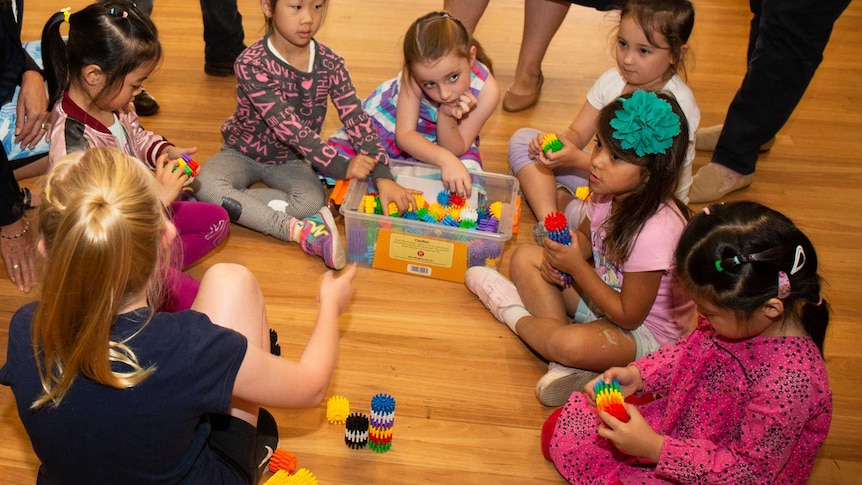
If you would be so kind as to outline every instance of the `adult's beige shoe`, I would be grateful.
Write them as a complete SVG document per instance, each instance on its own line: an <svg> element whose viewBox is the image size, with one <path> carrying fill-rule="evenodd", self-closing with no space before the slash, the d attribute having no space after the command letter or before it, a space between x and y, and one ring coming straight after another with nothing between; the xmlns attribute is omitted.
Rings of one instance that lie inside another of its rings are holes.
<svg viewBox="0 0 862 485"><path fill-rule="evenodd" d="M707 127L699 128L696 134L696 149L703 151L715 151L717 144L717 142L723 128L723 124L720 124ZM772 137L770 140L760 146L759 149L760 153L769 151L775 145L775 137Z"/></svg>
<svg viewBox="0 0 862 485"><path fill-rule="evenodd" d="M527 94L516 94L511 91L511 87L505 94L502 104L504 110L508 112L519 112L530 108L537 104L544 81L543 75L540 71L538 81L533 90Z"/></svg>
<svg viewBox="0 0 862 485"><path fill-rule="evenodd" d="M694 175L689 195L689 203L705 203L718 200L730 193L741 189L750 185L754 179L754 174L742 175L733 183L723 188L725 178L722 172L724 170L730 170L713 163L709 163L703 167Z"/></svg>

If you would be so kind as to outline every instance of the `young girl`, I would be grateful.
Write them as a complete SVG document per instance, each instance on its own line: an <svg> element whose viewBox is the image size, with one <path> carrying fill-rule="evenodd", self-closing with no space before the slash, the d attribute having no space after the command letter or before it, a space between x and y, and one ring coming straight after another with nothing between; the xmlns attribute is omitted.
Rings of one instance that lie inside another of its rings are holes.
<svg viewBox="0 0 862 485"><path fill-rule="evenodd" d="M23 307L11 318L7 360L0 372L0 383L12 387L21 419L41 462L38 483L183 483L198 484L257 483L267 461L265 446L277 447L277 426L260 406L301 407L318 405L326 392L336 362L339 316L350 301L355 266L336 279L331 272L324 276L319 292L320 310L314 330L298 363L271 355L265 304L255 277L241 265L215 264L204 276L191 312L157 313L161 254L169 249L176 232L159 199L157 183L140 163L112 147L75 152L57 162L48 176L39 217L39 251L47 260L41 299Z"/></svg>
<svg viewBox="0 0 862 485"><path fill-rule="evenodd" d="M187 267L205 256L223 241L229 230L228 214L217 205L176 201L182 187L190 182L191 177L177 166L177 159L186 154L194 154L197 148L178 148L158 135L142 128L135 112L128 107L161 58L161 48L155 27L148 16L139 12L132 3L124 0L108 0L92 4L75 14L65 11L54 14L44 26L42 43L46 77L53 106L53 116L50 132L49 162L53 164L68 153L93 147L115 147L140 160L154 170L161 187L162 201L170 208L171 218L179 233L182 247L182 267ZM172 280L165 309L170 311L188 309L194 299L199 284L193 277L170 269ZM68 42L60 36L60 27L65 21L69 24Z"/></svg>
<svg viewBox="0 0 862 485"><path fill-rule="evenodd" d="M710 206L692 220L680 240L676 255L678 277L702 314L699 325L691 335L625 367L613 367L600 376L606 382L617 379L625 397L640 392L664 396L641 407L625 404L630 420L626 424L605 413L595 414L594 381L586 386L586 394L574 393L558 418L553 414L542 433L545 450L561 473L573 483L717 483L807 484L817 452L828 434L832 411L831 394L822 353L829 316L828 306L820 296L821 284L817 271L817 257L809 239L784 215L751 201Z"/></svg>
<svg viewBox="0 0 862 485"><path fill-rule="evenodd" d="M464 281L500 321L505 323L529 346L550 362L548 373L537 382L536 397L545 405L558 406L599 372L615 365L623 365L679 338L695 326L695 305L687 298L672 273L673 251L686 223L687 209L672 196L685 156L688 139L687 123L678 104L670 95L639 90L611 102L600 111L596 147L591 157L589 217L573 235L570 247L545 239L544 248L534 245L519 245L511 260L511 274L514 284L486 266L469 268ZM572 284L568 286L560 271L572 277Z"/></svg>
<svg viewBox="0 0 862 485"><path fill-rule="evenodd" d="M572 195L577 187L588 185L591 155L583 150L594 136L600 109L621 95L640 89L652 91L665 91L673 94L680 105L688 122L689 143L684 164L675 187L676 197L686 204L691 183L691 164L695 156L694 137L701 116L692 92L677 72L685 72L684 57L688 50L687 43L694 24L694 8L689 0L630 0L621 10L615 49L617 66L601 75L587 94L587 99L577 116L566 130L557 134L564 147L558 151L542 151L544 134L532 128L522 128L511 137L509 148L509 162L519 181L521 189L538 221L533 231L539 245L545 237L542 222L548 213L558 210L565 211L573 230L579 226L584 214L584 203Z"/></svg>
<svg viewBox="0 0 862 485"><path fill-rule="evenodd" d="M417 19L408 29L404 39L404 67L399 76L382 84L366 98L362 106L370 115L390 158L416 160L440 167L444 187L463 196L471 195L472 183L468 172L483 169L479 149L479 131L496 108L499 98L499 88L492 72L491 63L481 46L470 34L461 22L445 12L432 12ZM329 139L330 143L344 153L351 153L345 137L351 132L348 126Z"/></svg>
<svg viewBox="0 0 862 485"><path fill-rule="evenodd" d="M235 66L237 82L237 109L222 127L224 145L221 151L206 163L199 178L198 198L224 207L234 222L286 241L298 242L305 252L322 257L329 268L340 269L346 264L346 254L331 213L325 205L326 198L318 173L333 178L366 178L373 172L376 178L389 161L367 116L363 111L343 59L314 38L324 19L327 7L327 0L263 0L260 5L267 20L267 35L240 54ZM340 155L320 137L329 99L333 103L342 122L349 127L350 140L358 155L348 159ZM406 201L409 194L396 186L391 190ZM260 180L266 184L267 188L249 188Z"/></svg>

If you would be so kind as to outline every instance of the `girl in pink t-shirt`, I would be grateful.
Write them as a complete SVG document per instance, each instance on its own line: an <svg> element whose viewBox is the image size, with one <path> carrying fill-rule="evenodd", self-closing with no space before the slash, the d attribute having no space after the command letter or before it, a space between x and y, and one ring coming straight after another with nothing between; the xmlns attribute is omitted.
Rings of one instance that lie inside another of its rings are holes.
<svg viewBox="0 0 862 485"><path fill-rule="evenodd" d="M587 394L574 393L559 415L554 413L543 430L544 454L571 483L587 484L634 483L722 483L805 484L830 427L832 408L831 393L822 353L829 316L828 306L822 298L815 251L809 239L784 215L754 202L743 201L709 207L691 221L681 237L675 255L677 277L697 305L702 320L693 334L625 367L613 367L600 376L606 384L616 379L624 396L640 393L663 396L640 407L625 403L629 420L625 423L604 412L596 412L593 387L597 379L587 385Z"/></svg>
<svg viewBox="0 0 862 485"><path fill-rule="evenodd" d="M511 258L511 282L494 270L482 266L468 269L464 282L494 314L534 350L549 361L549 371L536 383L536 395L544 405L559 406L600 372L615 365L624 365L673 341L694 327L694 305L672 275L673 251L686 223L688 210L674 196L675 185L686 155L688 135L684 114L672 95L638 90L606 105L599 114L596 150L592 153L588 217L567 246L546 238L544 246L520 245Z"/></svg>

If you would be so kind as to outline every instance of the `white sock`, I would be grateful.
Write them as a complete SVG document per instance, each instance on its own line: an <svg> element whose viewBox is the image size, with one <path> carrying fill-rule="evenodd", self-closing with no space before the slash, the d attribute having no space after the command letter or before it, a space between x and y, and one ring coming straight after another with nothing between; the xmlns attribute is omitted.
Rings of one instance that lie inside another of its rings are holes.
<svg viewBox="0 0 862 485"><path fill-rule="evenodd" d="M522 318L526 316L532 316L523 305L514 305L503 310L502 315L505 324L509 327L511 331L517 335L516 324Z"/></svg>

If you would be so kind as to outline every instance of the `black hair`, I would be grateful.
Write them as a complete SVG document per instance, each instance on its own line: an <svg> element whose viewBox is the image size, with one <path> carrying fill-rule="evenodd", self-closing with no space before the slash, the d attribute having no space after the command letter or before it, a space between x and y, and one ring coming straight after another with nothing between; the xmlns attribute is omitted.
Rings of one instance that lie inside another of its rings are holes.
<svg viewBox="0 0 862 485"><path fill-rule="evenodd" d="M105 75L105 87L96 95L96 99L116 91L128 74L147 62L157 63L161 59L162 51L156 27L148 16L136 8L135 4L127 0L102 0L70 15L62 11L54 14L45 24L42 34L42 48L45 78L48 84L49 96L51 107L59 100L73 78L79 76L87 65L98 65ZM68 15L69 24L68 41L64 41L59 28Z"/></svg>
<svg viewBox="0 0 862 485"><path fill-rule="evenodd" d="M614 129L610 123L616 116L616 111L621 110L623 100L630 98L633 94L624 94L607 105L600 111L597 132L600 142L611 151L614 156L629 163L642 167L642 184L629 196L622 200L605 223L607 232L604 242L604 248L609 258L620 265L629 257L632 245L637 235L646 223L666 201L674 201L685 219L690 215L690 210L674 196L680 173L685 162L689 140L688 124L682 109L671 94L657 91L657 96L669 104L673 112L679 116L680 132L673 138L672 145L663 153L639 156L631 149L622 148L622 140L613 137Z"/></svg>
<svg viewBox="0 0 862 485"><path fill-rule="evenodd" d="M806 235L798 229L790 219L778 212L755 202L742 201L710 206L691 220L680 239L675 255L677 277L691 296L708 301L719 307L733 310L744 320L770 299L778 296L784 304L786 314L795 314L822 354L826 331L829 321L829 306L821 297L821 279L818 273L818 259L812 244ZM779 272L786 274L790 286L789 293L779 294Z"/></svg>

